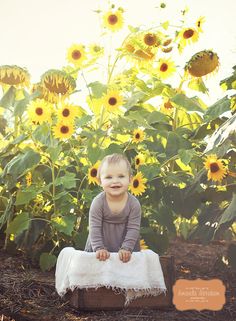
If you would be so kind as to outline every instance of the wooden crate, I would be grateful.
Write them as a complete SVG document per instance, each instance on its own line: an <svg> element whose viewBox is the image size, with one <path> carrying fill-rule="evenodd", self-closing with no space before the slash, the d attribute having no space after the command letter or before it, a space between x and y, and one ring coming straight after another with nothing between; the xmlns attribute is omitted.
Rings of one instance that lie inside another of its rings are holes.
<svg viewBox="0 0 236 321"><path fill-rule="evenodd" d="M103 287L96 289L91 289L85 290L77 289L67 294L67 297L70 301L70 305L75 308L81 310L87 310L91 311L100 310L114 310L123 309L124 307L125 298L123 294L116 294L113 290ZM172 304L172 287L175 281L175 277L174 256L160 256L160 261L162 268L167 289L167 293L156 296L145 297L136 299L129 304L126 308L141 308L162 309L170 307Z"/></svg>

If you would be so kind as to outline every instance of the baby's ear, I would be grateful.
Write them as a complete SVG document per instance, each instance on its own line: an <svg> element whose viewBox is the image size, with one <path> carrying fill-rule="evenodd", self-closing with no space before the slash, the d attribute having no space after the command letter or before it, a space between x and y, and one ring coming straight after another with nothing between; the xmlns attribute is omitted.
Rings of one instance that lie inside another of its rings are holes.
<svg viewBox="0 0 236 321"><path fill-rule="evenodd" d="M129 183L131 183L133 176L131 174L129 178Z"/></svg>

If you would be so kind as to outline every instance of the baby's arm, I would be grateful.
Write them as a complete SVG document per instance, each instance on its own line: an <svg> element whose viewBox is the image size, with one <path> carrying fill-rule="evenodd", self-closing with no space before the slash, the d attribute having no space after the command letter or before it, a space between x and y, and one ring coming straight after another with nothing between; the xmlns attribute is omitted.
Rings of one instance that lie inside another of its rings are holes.
<svg viewBox="0 0 236 321"><path fill-rule="evenodd" d="M102 212L102 208L100 205L98 200L94 200L96 201L93 201L90 208L89 217L89 226L90 240L93 251L96 252L96 258L102 261L107 260L105 259L109 258L110 254L105 248L103 243L102 232L102 223L103 217Z"/></svg>
<svg viewBox="0 0 236 321"><path fill-rule="evenodd" d="M119 251L119 257L124 263L129 261L131 257L131 254L137 241L139 237L140 232L141 214L141 207L139 202L137 201L132 207L131 211L129 215L127 226L127 232L125 238Z"/></svg>

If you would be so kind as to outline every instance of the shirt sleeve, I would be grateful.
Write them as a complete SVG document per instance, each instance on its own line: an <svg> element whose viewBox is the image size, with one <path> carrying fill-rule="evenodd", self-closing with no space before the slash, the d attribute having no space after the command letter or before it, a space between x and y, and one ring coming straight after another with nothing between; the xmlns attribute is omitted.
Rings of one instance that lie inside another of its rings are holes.
<svg viewBox="0 0 236 321"><path fill-rule="evenodd" d="M129 214L127 226L127 230L124 241L123 242L121 248L132 252L139 237L140 233L141 213L141 207L139 202L137 201L132 205L130 214Z"/></svg>
<svg viewBox="0 0 236 321"><path fill-rule="evenodd" d="M102 219L103 221L102 206L101 201L97 199L92 202L89 213L89 227L90 241L92 248L94 252L100 249L104 249L105 248L103 243L102 230Z"/></svg>

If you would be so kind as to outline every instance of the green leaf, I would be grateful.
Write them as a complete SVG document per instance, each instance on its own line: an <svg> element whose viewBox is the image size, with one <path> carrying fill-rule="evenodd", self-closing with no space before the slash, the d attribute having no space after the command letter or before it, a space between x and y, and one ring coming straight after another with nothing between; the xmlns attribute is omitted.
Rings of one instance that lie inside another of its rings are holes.
<svg viewBox="0 0 236 321"><path fill-rule="evenodd" d="M143 127L152 129L154 127L149 126L149 125L146 119L150 114L149 112L141 108L139 110L135 111L129 111L129 112L126 117L126 118L136 122L138 126L143 126Z"/></svg>
<svg viewBox="0 0 236 321"><path fill-rule="evenodd" d="M140 166L139 169L143 174L144 177L147 178L148 181L154 178L155 177L156 177L160 174L160 170L159 166L153 164L152 166L148 166L144 165Z"/></svg>
<svg viewBox="0 0 236 321"><path fill-rule="evenodd" d="M62 148L59 144L58 146L52 146L47 148L46 151L48 154L49 152L50 157L53 162L56 162L57 161L62 150Z"/></svg>
<svg viewBox="0 0 236 321"><path fill-rule="evenodd" d="M21 205L29 203L31 200L35 198L38 193L37 191L26 191L20 190L17 192L15 205L18 206L16 205Z"/></svg>
<svg viewBox="0 0 236 321"><path fill-rule="evenodd" d="M107 92L107 86L103 84L98 81L96 81L91 83L87 86L91 88L93 96L96 98L101 98L103 94Z"/></svg>
<svg viewBox="0 0 236 321"><path fill-rule="evenodd" d="M78 128L82 127L87 124L92 120L92 116L90 115L85 115L79 118L76 118L75 122L76 128Z"/></svg>
<svg viewBox="0 0 236 321"><path fill-rule="evenodd" d="M195 78L189 81L188 86L191 89L204 93L208 93L208 89L205 85L201 77L199 78Z"/></svg>
<svg viewBox="0 0 236 321"><path fill-rule="evenodd" d="M30 221L29 214L25 212L21 212L23 213L18 214L10 223L7 229L6 228L6 232L8 235L11 234L17 235L19 234L25 230L26 230L30 227L29 226Z"/></svg>
<svg viewBox="0 0 236 321"><path fill-rule="evenodd" d="M29 98L27 98L29 97L25 98L16 102L15 101L14 112L14 116L22 116L22 115L26 109L26 108L29 103Z"/></svg>
<svg viewBox="0 0 236 321"><path fill-rule="evenodd" d="M212 120L222 115L224 112L229 111L230 111L230 99L226 96L215 103L207 109L205 114L204 117L205 120L208 121Z"/></svg>
<svg viewBox="0 0 236 321"><path fill-rule="evenodd" d="M219 222L219 227L221 224L228 223L234 223L232 222L236 221L236 193L234 193L233 196L232 200L228 207L227 208L223 213Z"/></svg>
<svg viewBox="0 0 236 321"><path fill-rule="evenodd" d="M181 149L191 149L191 143L187 140L181 137L175 133L173 132L169 132L167 140L166 149L166 154L168 158L178 154L178 150Z"/></svg>
<svg viewBox="0 0 236 321"><path fill-rule="evenodd" d="M153 111L152 113L147 116L147 121L150 125L154 123L161 122L167 122L169 121L169 117L158 111Z"/></svg>
<svg viewBox="0 0 236 321"><path fill-rule="evenodd" d="M39 262L41 270L45 272L45 271L49 271L50 270L55 266L57 259L57 257L55 255L45 252L40 255L40 262Z"/></svg>
<svg viewBox="0 0 236 321"><path fill-rule="evenodd" d="M55 181L55 184L56 186L63 185L64 188L67 189L75 188L76 186L76 177L75 173L65 172L67 173L63 176L58 177Z"/></svg>
<svg viewBox="0 0 236 321"><path fill-rule="evenodd" d="M28 149L24 154L20 154L13 158L7 165L4 170L4 174L11 175L15 180L28 169L29 169L38 164L39 163L41 158L40 155L31 149Z"/></svg>
<svg viewBox="0 0 236 321"><path fill-rule="evenodd" d="M217 129L208 140L208 143L204 153L211 151L212 149L217 147L223 144L224 143L229 142L230 145L230 139L236 131L236 114L235 114L226 121L218 128Z"/></svg>
<svg viewBox="0 0 236 321"><path fill-rule="evenodd" d="M180 149L178 152L180 159L185 165L188 165L190 162L194 154L194 150L190 150Z"/></svg>
<svg viewBox="0 0 236 321"><path fill-rule="evenodd" d="M56 230L65 234L71 236L74 229L74 226L76 219L75 215L71 214L69 214L69 215L57 217L52 219L52 224L55 228Z"/></svg>
<svg viewBox="0 0 236 321"><path fill-rule="evenodd" d="M203 110L201 106L196 99L197 98L189 98L183 94L178 94L171 98L171 102L175 103L176 104L189 111L196 111L203 112Z"/></svg>
<svg viewBox="0 0 236 321"><path fill-rule="evenodd" d="M16 88L13 86L12 85L4 95L0 101L0 107L2 107L8 109L13 106L15 98L15 96Z"/></svg>
<svg viewBox="0 0 236 321"><path fill-rule="evenodd" d="M89 159L92 164L95 164L100 158L102 151L100 147L99 146L95 147L94 148L89 146L87 152L88 159Z"/></svg>
<svg viewBox="0 0 236 321"><path fill-rule="evenodd" d="M185 240L187 240L189 233L191 229L191 225L187 222L186 221L182 221L179 226L179 231L181 235L182 235Z"/></svg>
<svg viewBox="0 0 236 321"><path fill-rule="evenodd" d="M140 29L141 28L130 26L132 25L128 25L128 30L129 28L130 32L135 33L139 31Z"/></svg>
<svg viewBox="0 0 236 321"><path fill-rule="evenodd" d="M49 125L46 123L42 123L44 124L39 125L33 133L33 138L40 142L44 145L49 146L51 145L50 130L51 132ZM53 141L56 142L56 140Z"/></svg>

